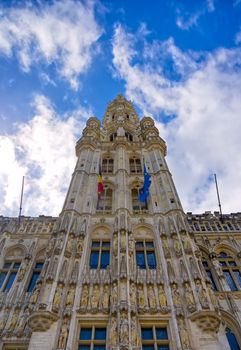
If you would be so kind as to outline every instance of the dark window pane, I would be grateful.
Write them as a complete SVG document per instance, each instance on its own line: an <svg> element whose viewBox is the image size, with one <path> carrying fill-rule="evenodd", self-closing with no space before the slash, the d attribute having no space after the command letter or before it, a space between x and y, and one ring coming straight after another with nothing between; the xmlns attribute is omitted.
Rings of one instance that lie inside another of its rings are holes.
<svg viewBox="0 0 241 350"><path fill-rule="evenodd" d="M136 242L136 247L139 248L143 248L144 246L143 242Z"/></svg>
<svg viewBox="0 0 241 350"><path fill-rule="evenodd" d="M225 258L229 256L224 252L220 252L219 257L224 257Z"/></svg>
<svg viewBox="0 0 241 350"><path fill-rule="evenodd" d="M92 328L81 328L80 333L80 340L91 340Z"/></svg>
<svg viewBox="0 0 241 350"><path fill-rule="evenodd" d="M148 265L150 269L154 269L156 268L156 264L155 253L153 252L147 252L147 257Z"/></svg>
<svg viewBox="0 0 241 350"><path fill-rule="evenodd" d="M110 242L109 241L107 242L102 242L102 247L110 247Z"/></svg>
<svg viewBox="0 0 241 350"><path fill-rule="evenodd" d="M79 345L78 350L90 350L91 349L90 345Z"/></svg>
<svg viewBox="0 0 241 350"><path fill-rule="evenodd" d="M99 247L100 246L100 242L98 241L93 241L92 243L92 247Z"/></svg>
<svg viewBox="0 0 241 350"><path fill-rule="evenodd" d="M146 247L154 247L154 243L152 242L146 242Z"/></svg>
<svg viewBox="0 0 241 350"><path fill-rule="evenodd" d="M94 345L94 350L101 350L106 349L106 346L104 345Z"/></svg>
<svg viewBox="0 0 241 350"><path fill-rule="evenodd" d="M105 340L106 338L106 328L96 328L95 331L95 335L94 339L99 340Z"/></svg>
<svg viewBox="0 0 241 350"><path fill-rule="evenodd" d="M4 281L7 274L7 272L1 272L0 275L0 289L2 286Z"/></svg>
<svg viewBox="0 0 241 350"><path fill-rule="evenodd" d="M137 266L138 266L143 269L147 268L146 267L145 264L145 261L144 252L138 252L137 250L136 255L136 260Z"/></svg>
<svg viewBox="0 0 241 350"><path fill-rule="evenodd" d="M18 263L14 263L13 267L14 269L18 269L20 267L21 263L19 261Z"/></svg>
<svg viewBox="0 0 241 350"><path fill-rule="evenodd" d="M152 328L143 328L141 329L142 339L145 340L152 340L153 338L153 332Z"/></svg>
<svg viewBox="0 0 241 350"><path fill-rule="evenodd" d="M219 265L222 266L227 266L227 265L226 261L219 261Z"/></svg>
<svg viewBox="0 0 241 350"><path fill-rule="evenodd" d="M44 263L42 262L37 262L35 266L36 269L42 269Z"/></svg>
<svg viewBox="0 0 241 350"><path fill-rule="evenodd" d="M144 345L142 346L143 350L154 350L154 345Z"/></svg>
<svg viewBox="0 0 241 350"><path fill-rule="evenodd" d="M169 350L170 349L168 345L159 345L158 348L158 350Z"/></svg>
<svg viewBox="0 0 241 350"><path fill-rule="evenodd" d="M231 291L236 291L237 289L237 288L231 275L229 271L225 270L223 271L227 282L229 286Z"/></svg>
<svg viewBox="0 0 241 350"><path fill-rule="evenodd" d="M231 266L237 266L236 262L234 261L230 261L227 263Z"/></svg>
<svg viewBox="0 0 241 350"><path fill-rule="evenodd" d="M202 263L204 267L208 267L208 262L206 261L202 261Z"/></svg>
<svg viewBox="0 0 241 350"><path fill-rule="evenodd" d="M156 328L156 336L158 340L168 339L167 329L165 328Z"/></svg>
<svg viewBox="0 0 241 350"><path fill-rule="evenodd" d="M17 273L15 272L11 272L7 282L5 286L4 291L9 291L14 281L15 277Z"/></svg>
<svg viewBox="0 0 241 350"><path fill-rule="evenodd" d="M32 292L35 287L37 281L39 277L40 273L39 271L34 271L31 278L27 291L28 292Z"/></svg>
<svg viewBox="0 0 241 350"><path fill-rule="evenodd" d="M210 280L212 285L213 290L217 291L218 290L215 282L211 272L212 271L208 270L206 272L208 277L209 277Z"/></svg>
<svg viewBox="0 0 241 350"><path fill-rule="evenodd" d="M226 328L226 334L228 341L231 350L240 350L240 348L236 338L233 332L228 328Z"/></svg>
<svg viewBox="0 0 241 350"><path fill-rule="evenodd" d="M109 265L110 255L109 251L102 251L101 258L101 266L99 267L104 268L105 268Z"/></svg>
<svg viewBox="0 0 241 350"><path fill-rule="evenodd" d="M11 263L5 263L3 267L5 269L9 269L11 267Z"/></svg>
<svg viewBox="0 0 241 350"><path fill-rule="evenodd" d="M241 288L241 275L239 270L233 270L233 272L238 283Z"/></svg>
<svg viewBox="0 0 241 350"><path fill-rule="evenodd" d="M91 252L90 261L90 267L93 269L97 268L98 266L99 253L98 251L96 252Z"/></svg>

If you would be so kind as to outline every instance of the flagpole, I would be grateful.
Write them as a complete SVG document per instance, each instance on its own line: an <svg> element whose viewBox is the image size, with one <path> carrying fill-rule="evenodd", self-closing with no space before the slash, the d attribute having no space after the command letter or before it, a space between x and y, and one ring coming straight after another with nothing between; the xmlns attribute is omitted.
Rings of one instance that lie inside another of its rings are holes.
<svg viewBox="0 0 241 350"><path fill-rule="evenodd" d="M22 181L22 185L21 194L20 203L19 212L18 223L20 224L21 219L22 205L23 197L24 183L24 177L23 175Z"/></svg>
<svg viewBox="0 0 241 350"><path fill-rule="evenodd" d="M221 205L219 191L218 187L217 178L216 174L214 174L214 176L216 187L217 196L218 200L218 204L221 217L221 222L223 219L222 210Z"/></svg>

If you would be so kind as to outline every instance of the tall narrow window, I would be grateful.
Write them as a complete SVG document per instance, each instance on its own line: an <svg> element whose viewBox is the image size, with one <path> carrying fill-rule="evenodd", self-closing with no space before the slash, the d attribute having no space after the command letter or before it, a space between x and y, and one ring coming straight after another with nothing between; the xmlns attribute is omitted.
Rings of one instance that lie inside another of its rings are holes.
<svg viewBox="0 0 241 350"><path fill-rule="evenodd" d="M4 292L8 292L11 288L13 284L19 268L21 264L22 263L18 262L14 261L16 262L5 262L2 269L1 268L0 277L0 290Z"/></svg>
<svg viewBox="0 0 241 350"><path fill-rule="evenodd" d="M154 245L153 241L147 241L143 240L145 241L137 241L136 244L136 260L137 266L138 266L142 269L148 269L146 268L152 269L156 269L156 261Z"/></svg>
<svg viewBox="0 0 241 350"><path fill-rule="evenodd" d="M221 252L218 256L219 263L222 268L226 281L231 291L236 291L241 288L241 277L240 270L232 256L229 255L225 252Z"/></svg>
<svg viewBox="0 0 241 350"><path fill-rule="evenodd" d="M78 350L99 350L106 349L106 337L107 331L106 333L106 328L102 327L93 326L91 327L81 327L80 330L79 342L78 346Z"/></svg>
<svg viewBox="0 0 241 350"><path fill-rule="evenodd" d="M113 173L114 165L114 160L111 158L104 158L102 161L102 173L111 174Z"/></svg>
<svg viewBox="0 0 241 350"><path fill-rule="evenodd" d="M100 194L98 198L97 209L98 211L102 211L111 212L112 210L112 189L107 186L104 186L104 191Z"/></svg>
<svg viewBox="0 0 241 350"><path fill-rule="evenodd" d="M35 287L37 281L41 273L41 271L43 267L44 263L42 262L36 262L31 278L27 289L27 292L32 292Z"/></svg>
<svg viewBox="0 0 241 350"><path fill-rule="evenodd" d="M132 142L133 141L133 137L129 132L125 132L125 136L128 141Z"/></svg>
<svg viewBox="0 0 241 350"><path fill-rule="evenodd" d="M110 263L110 241L93 241L92 244L90 258L90 268L93 269L101 268L102 269L106 269L107 267Z"/></svg>
<svg viewBox="0 0 241 350"><path fill-rule="evenodd" d="M139 197L140 192L140 188L138 187L136 187L131 190L132 195L132 203L133 211L135 212L139 212L146 211L148 209L147 205L147 201L145 202L140 202Z"/></svg>
<svg viewBox="0 0 241 350"><path fill-rule="evenodd" d="M167 328L165 327L154 326L150 327L142 327L141 329L142 345L142 349L145 350L169 350L169 344Z"/></svg>
<svg viewBox="0 0 241 350"><path fill-rule="evenodd" d="M212 273L211 268L208 261L207 260L203 260L202 263L203 266L209 279L211 283L212 287L213 290L215 291L219 290L217 288L217 286Z"/></svg>
<svg viewBox="0 0 241 350"><path fill-rule="evenodd" d="M141 159L137 158L134 157L129 160L130 172L132 174L142 173Z"/></svg>
<svg viewBox="0 0 241 350"><path fill-rule="evenodd" d="M226 334L229 345L231 350L240 350L240 347L235 336L235 334L230 330L232 329L226 328Z"/></svg>

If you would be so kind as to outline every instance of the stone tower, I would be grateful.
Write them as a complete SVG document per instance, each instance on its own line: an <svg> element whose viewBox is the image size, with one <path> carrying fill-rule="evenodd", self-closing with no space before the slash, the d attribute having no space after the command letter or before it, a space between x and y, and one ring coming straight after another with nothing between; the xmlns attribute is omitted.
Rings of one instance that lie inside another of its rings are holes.
<svg viewBox="0 0 241 350"><path fill-rule="evenodd" d="M58 218L44 217L23 219L20 227L16 219L3 218L0 248L4 253L2 257L1 317L0 328L3 349L51 350L55 349L84 350L88 349L177 350L185 349L210 350L239 350L237 330L240 320L239 291L241 284L237 288L235 301L226 276L214 253L214 244L203 243L203 236L196 238L197 233L196 218L184 213L168 167L165 160L166 145L150 117L145 117L140 121L131 102L120 95L108 105L103 120L102 128L98 119L93 117L88 120L82 136L76 145L77 162L61 214ZM209 246L208 252L213 262L213 270L222 292L223 301L219 300L213 286L213 275L208 273L206 265L202 263L202 254L199 247L203 245ZM139 192L143 185L143 164L151 176L150 194L145 202L139 202ZM239 224L232 236L232 244L239 248L240 228ZM97 191L97 178L101 169L104 187L100 195ZM227 329L231 329L236 342L236 347L231 347L230 339L226 338ZM11 287L6 289L6 274L15 273ZM237 285L241 281L239 268L232 269ZM224 318L233 311L235 328Z"/></svg>

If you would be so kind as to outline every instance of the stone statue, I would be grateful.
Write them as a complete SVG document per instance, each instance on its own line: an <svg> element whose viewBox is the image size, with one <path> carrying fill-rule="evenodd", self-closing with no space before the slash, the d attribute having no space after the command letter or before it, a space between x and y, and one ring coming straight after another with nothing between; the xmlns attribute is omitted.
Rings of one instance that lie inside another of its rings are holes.
<svg viewBox="0 0 241 350"><path fill-rule="evenodd" d="M28 308L24 311L26 312L22 314L20 318L17 326L17 330L19 331L23 331L26 324L26 322L29 316L30 312Z"/></svg>
<svg viewBox="0 0 241 350"><path fill-rule="evenodd" d="M99 289L98 285L94 285L92 292L91 298L90 302L91 300L91 308L93 309L97 309L98 307L100 297L99 293Z"/></svg>
<svg viewBox="0 0 241 350"><path fill-rule="evenodd" d="M136 295L135 284L133 283L131 283L130 288L130 303L133 305L137 304L136 303Z"/></svg>
<svg viewBox="0 0 241 350"><path fill-rule="evenodd" d="M181 246L178 238L177 235L174 235L173 240L173 247L176 254L177 256L178 254L178 256L182 254Z"/></svg>
<svg viewBox="0 0 241 350"><path fill-rule="evenodd" d="M55 240L54 236L53 238L52 236L46 248L46 255L49 256L52 252L54 246Z"/></svg>
<svg viewBox="0 0 241 350"><path fill-rule="evenodd" d="M127 317L127 315L123 313L121 316L120 327L120 343L123 344L128 344L129 334L129 325Z"/></svg>
<svg viewBox="0 0 241 350"><path fill-rule="evenodd" d="M72 306L74 301L75 292L75 288L72 286L69 290L67 294L66 302L66 306Z"/></svg>
<svg viewBox="0 0 241 350"><path fill-rule="evenodd" d="M155 309L156 307L156 298L153 287L154 286L150 285L148 287L148 298L149 306L151 309Z"/></svg>
<svg viewBox="0 0 241 350"><path fill-rule="evenodd" d="M170 253L168 242L167 238L164 234L162 237L162 244L165 255L169 255Z"/></svg>
<svg viewBox="0 0 241 350"><path fill-rule="evenodd" d="M62 251L61 250L63 247L63 239L62 234L60 234L57 240L56 246L56 250Z"/></svg>
<svg viewBox="0 0 241 350"><path fill-rule="evenodd" d="M177 308L181 307L182 303L181 304L181 299L179 291L176 284L173 284L172 291L173 302L176 308L177 306Z"/></svg>
<svg viewBox="0 0 241 350"><path fill-rule="evenodd" d="M82 291L81 300L80 304L82 308L87 308L88 304L89 290L88 285L84 285Z"/></svg>
<svg viewBox="0 0 241 350"><path fill-rule="evenodd" d="M66 321L65 321L62 326L60 335L59 339L58 348L60 349L64 349L66 345L68 336L68 326Z"/></svg>
<svg viewBox="0 0 241 350"><path fill-rule="evenodd" d="M207 284L208 292L208 294L210 298L212 305L213 303L214 308L215 308L219 306L218 304L218 300L216 296L211 287L211 283L209 281Z"/></svg>
<svg viewBox="0 0 241 350"><path fill-rule="evenodd" d="M129 252L134 252L135 248L135 241L132 234L129 235L128 248Z"/></svg>
<svg viewBox="0 0 241 350"><path fill-rule="evenodd" d="M118 252L118 236L119 235L115 234L113 236L113 252L115 256Z"/></svg>
<svg viewBox="0 0 241 350"><path fill-rule="evenodd" d="M135 267L134 263L135 265L134 260L134 255L132 251L129 251L129 271L131 274L134 273L134 267L135 269L134 265Z"/></svg>
<svg viewBox="0 0 241 350"><path fill-rule="evenodd" d="M190 348L190 344L187 330L183 320L181 319L180 318L179 325L179 332L180 336L183 349L188 349Z"/></svg>
<svg viewBox="0 0 241 350"><path fill-rule="evenodd" d="M73 244L74 239L71 235L68 240L66 249L68 252L72 252L74 243Z"/></svg>
<svg viewBox="0 0 241 350"><path fill-rule="evenodd" d="M124 249L126 246L126 236L125 232L122 232L120 236L121 244L121 249Z"/></svg>
<svg viewBox="0 0 241 350"><path fill-rule="evenodd" d="M136 318L134 317L132 317L131 322L131 343L132 347L134 347L139 346L138 331L137 332Z"/></svg>
<svg viewBox="0 0 241 350"><path fill-rule="evenodd" d="M55 293L53 301L53 305L56 307L59 307L61 302L62 293L62 289L59 287L57 287L57 289Z"/></svg>
<svg viewBox="0 0 241 350"><path fill-rule="evenodd" d="M9 315L9 311L8 309L4 309L2 317L0 319L0 333L2 332L5 326Z"/></svg>
<svg viewBox="0 0 241 350"><path fill-rule="evenodd" d="M188 306L191 307L195 306L195 301L193 295L193 293L189 284L190 283L186 283L184 284L185 290L185 295L186 301Z"/></svg>
<svg viewBox="0 0 241 350"><path fill-rule="evenodd" d="M19 310L17 310L15 309L12 316L11 320L7 328L12 331L15 329L18 319L19 315Z"/></svg>
<svg viewBox="0 0 241 350"><path fill-rule="evenodd" d="M223 277L223 272L218 260L216 260L218 259L214 257L212 260L212 262L217 274L219 277Z"/></svg>
<svg viewBox="0 0 241 350"><path fill-rule="evenodd" d="M139 285L138 288L138 298L137 296L138 304L139 308L144 308L145 306L145 299L142 285Z"/></svg>
<svg viewBox="0 0 241 350"><path fill-rule="evenodd" d="M187 252L191 251L191 244L189 239L186 233L184 232L181 233L181 234L183 245L185 251Z"/></svg>
<svg viewBox="0 0 241 350"><path fill-rule="evenodd" d="M33 292L30 297L29 302L31 304L36 304L40 290L40 286L41 285L37 284L34 289Z"/></svg>
<svg viewBox="0 0 241 350"><path fill-rule="evenodd" d="M24 277L28 264L28 260L26 259L24 259L21 264L18 274L18 281L22 281L22 280Z"/></svg>
<svg viewBox="0 0 241 350"><path fill-rule="evenodd" d="M159 303L161 308L166 307L167 305L167 301L164 289L162 283L159 287Z"/></svg>
<svg viewBox="0 0 241 350"><path fill-rule="evenodd" d="M102 298L102 308L104 309L108 309L109 307L109 297L110 299L109 292L109 287L106 283L106 285L104 285L104 288Z"/></svg>
<svg viewBox="0 0 241 350"><path fill-rule="evenodd" d="M198 281L197 279L196 284L196 290L199 297L200 302L203 308L207 308L208 306L208 300L206 291L202 285L199 279Z"/></svg>
<svg viewBox="0 0 241 350"><path fill-rule="evenodd" d="M116 346L117 340L117 323L115 318L113 318L111 319L110 334L110 345L114 347Z"/></svg>
<svg viewBox="0 0 241 350"><path fill-rule="evenodd" d="M77 251L80 255L82 253L83 249L83 238L81 235L78 240L77 247Z"/></svg>
<svg viewBox="0 0 241 350"><path fill-rule="evenodd" d="M118 290L116 282L115 284L114 282L111 296L111 302L113 307L115 305L116 307L118 300Z"/></svg>

